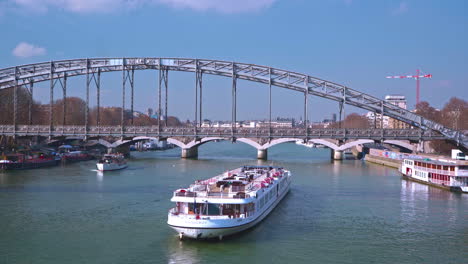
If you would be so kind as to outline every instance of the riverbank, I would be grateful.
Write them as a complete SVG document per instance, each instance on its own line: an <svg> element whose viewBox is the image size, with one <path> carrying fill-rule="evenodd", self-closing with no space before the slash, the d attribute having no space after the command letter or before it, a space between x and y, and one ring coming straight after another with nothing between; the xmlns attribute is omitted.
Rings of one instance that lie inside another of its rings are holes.
<svg viewBox="0 0 468 264"><path fill-rule="evenodd" d="M369 155L366 155L364 159L367 162L373 163L394 168L399 169L401 164L401 161L389 158L386 158Z"/></svg>
<svg viewBox="0 0 468 264"><path fill-rule="evenodd" d="M406 159L423 159L428 157L423 155L418 154L406 153L399 152L386 150L370 148L364 158L365 161L394 168L399 169L403 160Z"/></svg>

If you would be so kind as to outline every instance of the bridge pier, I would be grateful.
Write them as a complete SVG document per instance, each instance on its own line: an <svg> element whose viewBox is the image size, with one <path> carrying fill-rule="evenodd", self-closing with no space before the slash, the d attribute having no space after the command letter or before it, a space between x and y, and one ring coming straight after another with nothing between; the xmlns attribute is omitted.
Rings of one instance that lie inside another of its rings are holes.
<svg viewBox="0 0 468 264"><path fill-rule="evenodd" d="M258 149L257 152L257 159L262 160L267 160L268 154L268 150L266 149Z"/></svg>
<svg viewBox="0 0 468 264"><path fill-rule="evenodd" d="M331 159L334 160L343 160L343 151L340 151L331 149Z"/></svg>
<svg viewBox="0 0 468 264"><path fill-rule="evenodd" d="M189 148L182 148L181 151L181 158L188 159L193 159L198 158L198 147L196 146Z"/></svg>

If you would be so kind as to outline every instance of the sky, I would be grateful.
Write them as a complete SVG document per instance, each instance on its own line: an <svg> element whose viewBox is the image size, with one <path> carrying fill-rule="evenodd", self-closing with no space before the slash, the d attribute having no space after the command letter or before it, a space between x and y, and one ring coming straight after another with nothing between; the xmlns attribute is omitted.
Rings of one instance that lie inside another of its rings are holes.
<svg viewBox="0 0 468 264"><path fill-rule="evenodd" d="M345 85L356 90L381 98L389 94L401 94L407 96L409 109L415 106L415 79L386 79L385 76L415 74L417 68L434 78L421 80L421 99L440 109L453 95L468 101L468 2L461 0L442 1L432 0L240 0L0 0L0 68L54 60L101 57L178 57L215 59L263 65L298 72ZM214 120L229 120L231 116L231 79L215 76L205 76L203 86L203 117ZM194 119L194 73L169 72L168 113L183 120ZM238 86L238 119L268 119L268 86L240 80ZM303 114L303 95L296 92L273 87L273 117L293 117L299 119ZM135 110L144 111L149 107L156 108L157 71L142 71L136 73ZM105 73L102 78L102 106L121 105L121 73ZM338 112L338 103L312 96L309 100L309 120L318 121ZM85 81L83 77L75 77L70 80L68 95L85 97ZM49 101L48 82L35 87L35 99L44 103ZM365 113L359 109L347 105L345 113ZM61 93L58 89L54 99L60 99ZM91 104L97 103L92 95Z"/></svg>

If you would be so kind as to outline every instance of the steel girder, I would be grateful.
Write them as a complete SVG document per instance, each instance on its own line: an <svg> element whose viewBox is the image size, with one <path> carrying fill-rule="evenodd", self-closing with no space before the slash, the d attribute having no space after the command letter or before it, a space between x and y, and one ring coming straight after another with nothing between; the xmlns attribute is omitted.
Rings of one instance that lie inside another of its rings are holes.
<svg viewBox="0 0 468 264"><path fill-rule="evenodd" d="M69 77L80 75L85 75L90 70L100 69L101 72L121 71L130 66L135 70L158 69L189 72L197 72L228 77L268 84L325 98L385 115L425 130L434 130L439 132L448 139L468 148L468 136L458 131L447 128L442 125L407 110L386 102L380 99L336 83L324 80L304 74L259 65L215 60L178 58L96 58L92 59L86 59L66 60L24 65L2 69L0 71L0 89L14 87L18 85L25 85L31 82L38 82L61 78L65 73Z"/></svg>

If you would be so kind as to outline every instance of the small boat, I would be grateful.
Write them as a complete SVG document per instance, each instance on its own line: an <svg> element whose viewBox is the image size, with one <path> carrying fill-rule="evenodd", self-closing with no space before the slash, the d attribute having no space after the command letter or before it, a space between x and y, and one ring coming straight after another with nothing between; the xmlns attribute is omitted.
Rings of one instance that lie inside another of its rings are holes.
<svg viewBox="0 0 468 264"><path fill-rule="evenodd" d="M315 144L313 143L309 143L311 142L304 143L304 141L302 140L297 140L296 143L297 145L301 145L309 148L314 148L315 146Z"/></svg>
<svg viewBox="0 0 468 264"><path fill-rule="evenodd" d="M453 191L468 193L468 161L452 160L445 159L441 160L419 159L404 159L401 166L401 172L403 177L414 181L442 188Z"/></svg>
<svg viewBox="0 0 468 264"><path fill-rule="evenodd" d="M127 163L123 155L121 154L105 154L97 163L97 169L100 171L110 171L123 169L127 167Z"/></svg>
<svg viewBox="0 0 468 264"><path fill-rule="evenodd" d="M290 172L280 167L262 166L244 166L203 181L197 181L188 188L175 190L171 201L177 204L168 212L168 225L178 233L181 240L185 237L197 239L222 238L242 231L252 227L260 222L276 207L289 191L292 176Z"/></svg>
<svg viewBox="0 0 468 264"><path fill-rule="evenodd" d="M19 154L12 154L4 155L0 161L0 170L10 170L33 169L54 166L58 165L60 161L60 157L55 155L48 155L43 153L39 153L28 155L17 153Z"/></svg>

